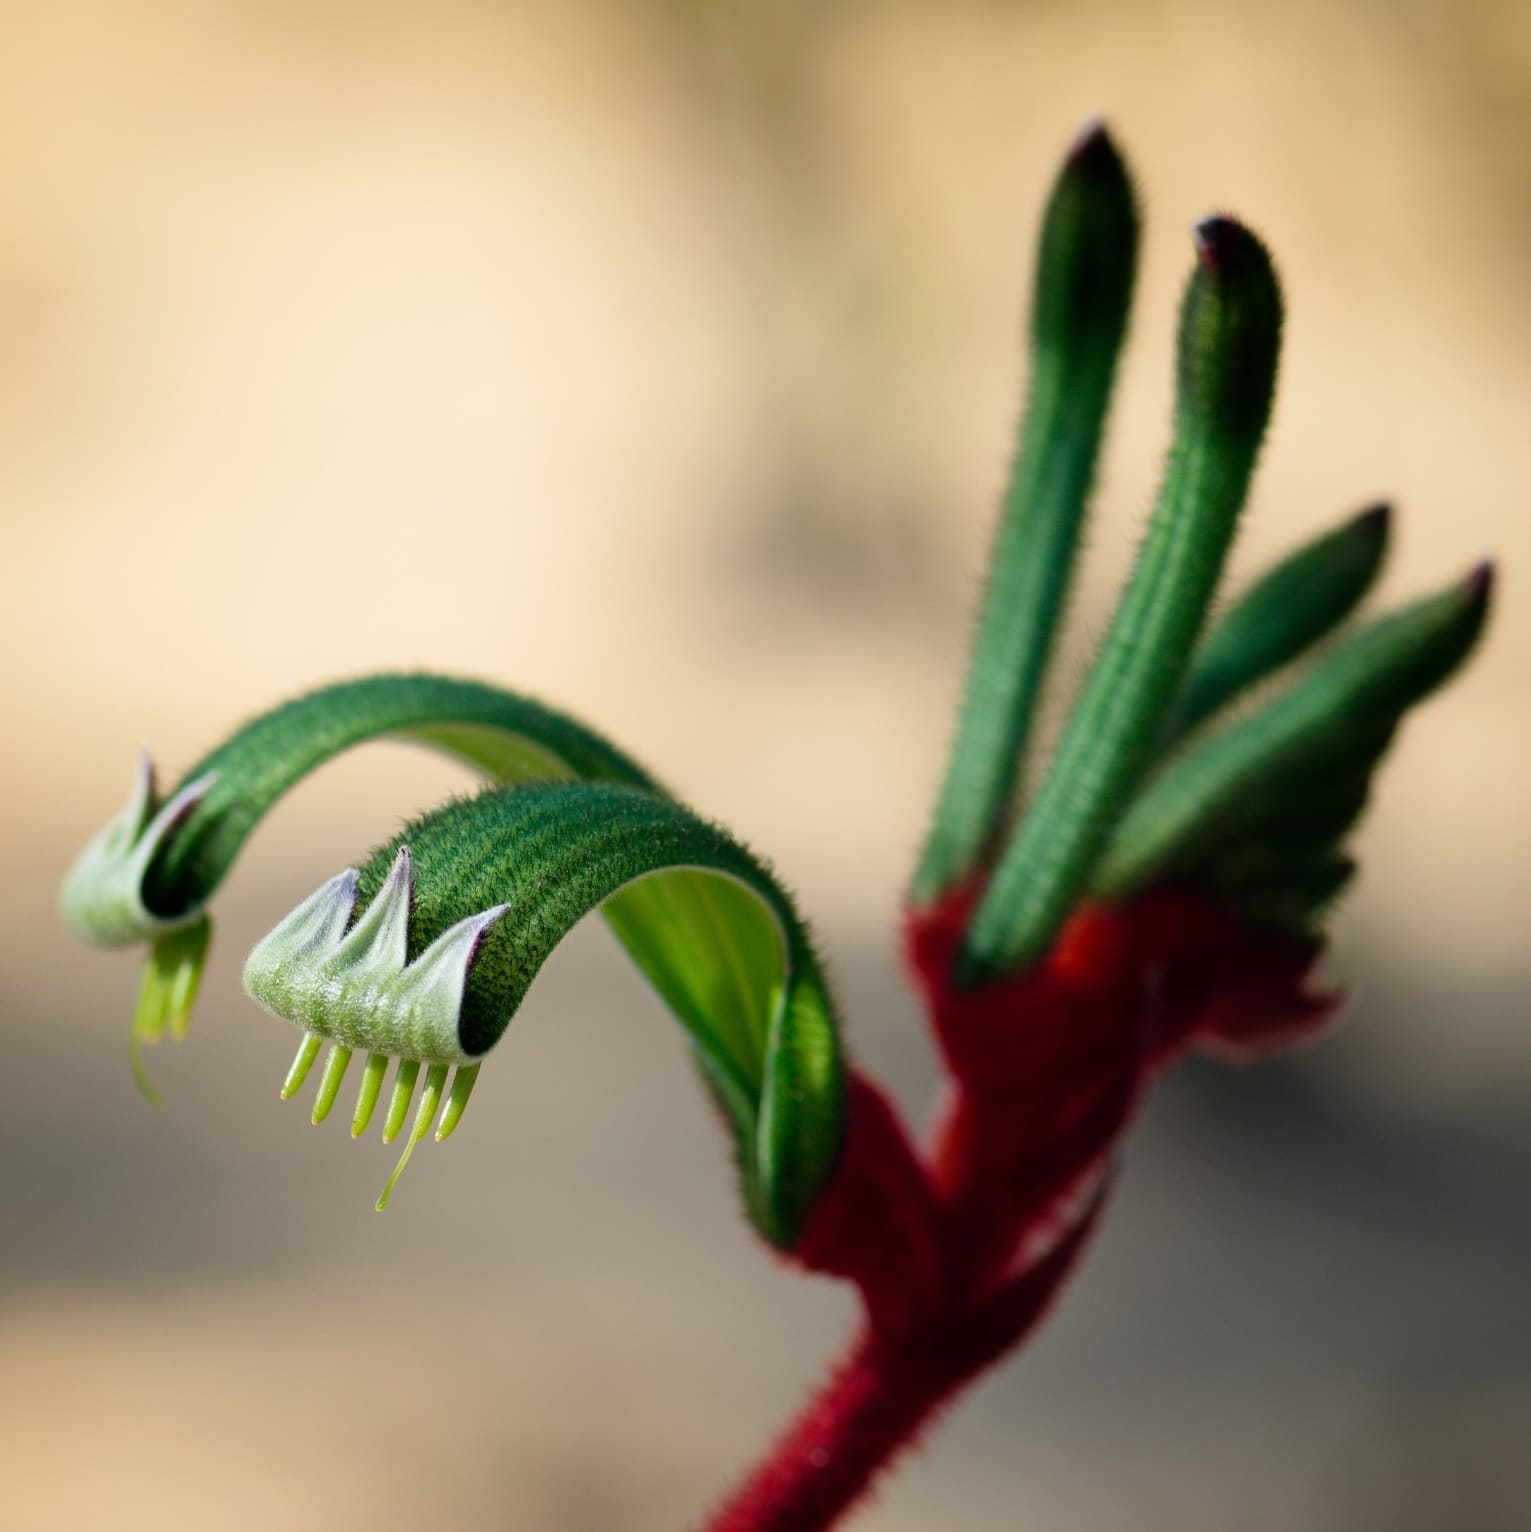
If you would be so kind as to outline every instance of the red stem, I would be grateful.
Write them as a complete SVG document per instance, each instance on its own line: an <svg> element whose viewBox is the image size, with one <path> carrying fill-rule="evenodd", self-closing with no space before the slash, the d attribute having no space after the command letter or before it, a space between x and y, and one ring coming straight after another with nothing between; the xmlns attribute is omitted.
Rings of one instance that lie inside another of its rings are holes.
<svg viewBox="0 0 1531 1532"><path fill-rule="evenodd" d="M887 1347L864 1326L824 1387L708 1525L708 1532L812 1532L829 1527L865 1492L875 1474L912 1441L920 1427L961 1380L940 1365L942 1356L906 1357L902 1348Z"/></svg>
<svg viewBox="0 0 1531 1532"><path fill-rule="evenodd" d="M823 1532L867 1493L875 1477L917 1438L922 1427L963 1388L1020 1342L1042 1317L1094 1225L1099 1204L1051 1253L1022 1275L1005 1284L966 1315L918 1335L881 1336L865 1324L827 1382L763 1460L706 1525L705 1532Z"/></svg>
<svg viewBox="0 0 1531 1532"><path fill-rule="evenodd" d="M1044 964L974 991L953 990L948 979L975 892L967 889L931 911L911 913L906 931L909 966L930 1013L957 1091L927 1157L916 1152L891 1104L873 1082L854 1074L848 1092L846 1144L839 1164L793 1254L804 1267L854 1280L864 1299L867 1319L845 1358L769 1454L707 1524L707 1532L823 1532L861 1500L877 1477L957 1393L1026 1337L1061 1286L1098 1217L1116 1147L1146 1082L1193 1045L1252 1051L1308 1034L1333 1010L1334 998L1309 987L1318 947L1247 928L1197 901L1166 895L1115 908L1085 906L1075 914Z"/></svg>

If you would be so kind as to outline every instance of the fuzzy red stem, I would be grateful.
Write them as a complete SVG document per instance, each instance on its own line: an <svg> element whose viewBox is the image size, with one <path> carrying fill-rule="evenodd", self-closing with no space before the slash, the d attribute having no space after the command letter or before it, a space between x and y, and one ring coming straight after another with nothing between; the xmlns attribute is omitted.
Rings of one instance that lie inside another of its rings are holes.
<svg viewBox="0 0 1531 1532"><path fill-rule="evenodd" d="M793 1256L807 1268L849 1278L860 1288L868 1316L848 1354L770 1454L707 1525L707 1532L823 1532L863 1498L876 1478L959 1391L1023 1340L1046 1311L1096 1223L1116 1149L1144 1087L1179 1055L1195 1047L1245 1055L1297 1040L1322 1026L1338 999L1309 985L1320 948L1309 940L1254 928L1201 901L1161 892L1117 908L1085 906L1078 910L1042 965L974 991L954 990L948 978L974 896L970 889L908 919L906 938L911 976L926 1002L956 1088L927 1158L917 1153L892 1105L874 1083L854 1073L848 1091L846 1149Z"/></svg>
<svg viewBox="0 0 1531 1532"><path fill-rule="evenodd" d="M867 1493L875 1477L916 1440L922 1428L965 1386L1019 1343L1042 1318L1093 1227L1100 1203L1053 1251L963 1317L920 1335L881 1335L865 1324L826 1384L759 1465L706 1525L705 1532L824 1532Z"/></svg>

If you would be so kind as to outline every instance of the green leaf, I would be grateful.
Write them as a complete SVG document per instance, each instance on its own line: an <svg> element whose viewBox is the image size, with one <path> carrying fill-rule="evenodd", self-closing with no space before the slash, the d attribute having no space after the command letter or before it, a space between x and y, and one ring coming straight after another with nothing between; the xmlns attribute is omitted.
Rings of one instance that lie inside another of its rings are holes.
<svg viewBox="0 0 1531 1532"><path fill-rule="evenodd" d="M1464 581L1374 622L1347 639L1255 714L1194 743L1149 781L1120 823L1092 883L1098 898L1120 899L1153 881L1182 880L1209 883L1253 906L1273 906L1302 921L1337 891L1338 843L1364 808L1371 777L1406 712L1451 676L1472 651L1486 620L1492 582L1486 565Z"/></svg>
<svg viewBox="0 0 1531 1532"><path fill-rule="evenodd" d="M390 1108L390 1121L400 1123L421 1064L433 1071L439 1097L448 1067L473 1068L499 1040L540 968L569 930L590 911L600 909L691 1038L703 1073L734 1130L748 1209L767 1239L790 1249L836 1161L843 1129L842 1070L833 1004L807 930L773 874L736 840L670 799L616 784L539 784L450 803L410 824L356 872L332 880L256 946L246 967L246 987L265 1007L307 1029L297 1078L314 1062L313 1036L333 1041L324 1087L331 1095L354 1050L411 1063L403 1105ZM364 1075L363 1092L376 1100L377 1080ZM418 1113L411 1146L425 1130Z"/></svg>
<svg viewBox="0 0 1531 1532"><path fill-rule="evenodd" d="M1390 509L1380 503L1299 549L1272 568L1232 605L1201 645L1195 657L1191 676L1167 732L1170 744L1189 733L1234 698L1300 656L1345 621L1375 582L1387 549Z"/></svg>
<svg viewBox="0 0 1531 1532"><path fill-rule="evenodd" d="M1041 231L1032 311L1030 394L981 604L966 687L945 777L912 889L914 903L929 904L972 874L990 851L1018 778L1058 620L1063 610L1131 300L1138 241L1138 220L1129 173L1104 127L1093 123L1079 136L1053 188Z"/></svg>
<svg viewBox="0 0 1531 1532"><path fill-rule="evenodd" d="M1033 803L1007 845L969 927L959 962L957 981L971 985L1042 958L1086 885L1116 821L1160 741L1220 574L1254 467L1273 399L1283 308L1270 256L1252 233L1228 217L1206 219L1195 228L1198 260L1183 301L1178 351L1175 432L1168 468L1144 546L1103 645Z"/></svg>

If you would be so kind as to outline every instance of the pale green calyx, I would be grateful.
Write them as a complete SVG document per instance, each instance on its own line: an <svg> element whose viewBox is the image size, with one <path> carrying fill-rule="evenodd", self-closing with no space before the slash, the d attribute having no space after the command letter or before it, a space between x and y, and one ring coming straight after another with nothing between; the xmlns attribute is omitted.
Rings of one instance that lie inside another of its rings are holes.
<svg viewBox="0 0 1531 1532"><path fill-rule="evenodd" d="M295 1094L329 1042L314 1105L316 1122L329 1114L355 1050L368 1054L353 1121L358 1136L372 1117L390 1058L399 1064L384 1140L401 1126L417 1082L424 1082L410 1143L423 1136L440 1101L446 1099L438 1138L452 1130L482 1059L506 1030L545 961L582 918L598 908L689 1035L703 1077L734 1133L747 1212L771 1242L791 1249L837 1161L843 1137L844 1095L834 1009L806 927L772 874L733 838L672 799L619 783L566 782L493 789L426 814L308 899L251 952L245 986L261 1005L305 1029L282 1094Z"/></svg>
<svg viewBox="0 0 1531 1532"><path fill-rule="evenodd" d="M249 994L269 1012L339 1044L432 1064L456 1065L474 1062L460 1043L458 1026L468 969L486 930L510 908L502 904L463 919L444 932L412 962L407 961L408 926L414 887L414 864L408 847L401 847L381 891L348 932L347 928L356 907L359 873L348 868L304 901L255 946L244 967L244 983Z"/></svg>
<svg viewBox="0 0 1531 1532"><path fill-rule="evenodd" d="M255 946L246 962L243 979L248 993L269 1012L306 1029L281 1093L288 1100L303 1084L325 1039L331 1042L313 1108L313 1122L322 1122L331 1110L354 1051L368 1052L352 1120L352 1137L360 1137L373 1117L390 1058L399 1063L384 1127L385 1144L400 1130L423 1065L427 1066L426 1081L405 1150L377 1204L381 1210L442 1099L446 1097L436 1135L439 1142L455 1129L477 1076L478 1064L459 1042L459 1023L467 974L487 930L509 910L502 904L470 916L450 927L412 962L407 960L408 932L414 892L414 864L408 846L400 848L381 890L348 932L358 897L359 873L350 867L316 891ZM449 1092L445 1076L454 1064L458 1069Z"/></svg>
<svg viewBox="0 0 1531 1532"><path fill-rule="evenodd" d="M217 773L209 772L184 785L163 805L156 802L153 764L147 751L141 751L129 804L86 845L67 876L60 895L60 910L73 933L95 946L118 948L154 939L193 924L202 913L200 904L167 917L153 912L144 899L144 884L151 865L179 826L206 797L217 781Z"/></svg>

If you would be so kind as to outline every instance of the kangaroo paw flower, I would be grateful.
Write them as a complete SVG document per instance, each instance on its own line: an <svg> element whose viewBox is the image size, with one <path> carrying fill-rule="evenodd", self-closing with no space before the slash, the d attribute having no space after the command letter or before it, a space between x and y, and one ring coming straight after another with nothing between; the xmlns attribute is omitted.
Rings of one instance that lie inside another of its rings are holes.
<svg viewBox="0 0 1531 1532"><path fill-rule="evenodd" d="M264 1008L305 1031L281 1094L289 1098L301 1087L325 1041L331 1044L311 1111L316 1123L329 1116L354 1055L365 1056L350 1131L360 1137L375 1114L389 1060L399 1061L382 1134L386 1143L400 1134L423 1071L424 1080L403 1154L377 1205L385 1206L403 1169L439 1111L438 1142L456 1130L478 1077L480 1062L499 1040L542 964L576 921L599 907L691 1036L704 1077L734 1130L750 1217L771 1242L792 1250L840 1155L844 1091L834 1013L805 928L776 880L738 843L667 798L628 786L568 783L531 785L450 804L415 822L360 869L346 869L310 896L254 947L245 966L245 988Z"/></svg>
<svg viewBox="0 0 1531 1532"><path fill-rule="evenodd" d="M363 1134L373 1115L390 1058L399 1058L399 1073L384 1139L395 1137L407 1111L421 1064L428 1065L426 1085L405 1150L377 1205L382 1210L438 1105L450 1069L457 1067L454 1084L443 1111L438 1141L448 1136L460 1120L479 1069L459 1044L459 1027L469 970L484 935L509 909L504 904L467 916L450 926L411 961L408 956L409 919L414 895L414 865L408 846L399 847L385 882L363 915L347 928L356 909L359 874L350 868L327 883L258 943L244 967L247 992L271 1012L308 1028L281 1092L287 1100L301 1087L325 1039L332 1041L312 1106L312 1122L322 1124L333 1108L355 1049L367 1052L351 1123L352 1138Z"/></svg>
<svg viewBox="0 0 1531 1532"><path fill-rule="evenodd" d="M1107 130L1097 121L1086 125L1064 160L1043 216L1030 322L1031 386L977 623L969 671L946 771L914 881L914 902L927 906L970 877L990 851L1019 779L1054 639L1067 598L1132 296L1139 240L1138 210L1129 172Z"/></svg>
<svg viewBox="0 0 1531 1532"><path fill-rule="evenodd" d="M139 1047L166 1034L184 1037L210 937L205 911L253 828L280 798L313 770L353 747L373 740L396 739L416 743L459 760L494 781L503 783L566 779L606 780L660 792L644 769L580 722L527 698L475 682L423 675L381 675L318 689L254 719L203 758L164 802L157 796L150 757L141 755L129 806L88 843L64 882L60 903L66 923L84 940L106 948L148 944L150 951L132 1035L134 1071L147 1095L154 1096L140 1066Z"/></svg>
<svg viewBox="0 0 1531 1532"><path fill-rule="evenodd" d="M189 778L165 801L156 792L154 767L148 753L141 751L128 804L86 846L67 875L60 896L61 912L74 934L100 947L122 947L178 930L196 918L196 909L167 912L154 909L145 897L145 885L152 864L212 790L219 779L213 769Z"/></svg>
<svg viewBox="0 0 1531 1532"><path fill-rule="evenodd" d="M1099 654L1032 803L993 866L957 959L962 983L978 984L1043 957L1086 886L1118 812L1161 740L1235 531L1272 407L1283 312L1279 285L1268 251L1246 227L1220 214L1195 226L1197 260L1181 308L1174 443L1147 537Z"/></svg>
<svg viewBox="0 0 1531 1532"><path fill-rule="evenodd" d="M1392 512L1376 506L1284 558L1210 619L1272 410L1285 308L1270 252L1243 222L1220 212L1198 222L1179 318L1171 447L1138 558L1050 759L1031 770L1035 716L1067 602L1131 301L1141 221L1127 166L1103 125L1091 121L1069 149L1044 211L1029 329L1030 388L945 773L907 896L904 956L950 1078L930 1144L916 1146L888 1095L845 1061L834 999L807 926L771 870L726 832L685 808L633 760L576 720L508 691L432 675L382 675L322 688L254 719L209 753L164 797L144 756L127 807L90 842L63 884L64 918L88 942L150 949L132 1032L133 1066L145 1091L141 1046L185 1033L210 941L209 905L263 815L307 774L355 745L390 737L445 753L496 785L427 813L301 903L249 952L243 979L258 1004L297 1030L283 1100L313 1084L311 1121L328 1121L354 1080L349 1136L402 1142L376 1206L385 1209L419 1143L449 1138L540 968L573 926L596 909L676 1020L732 1141L746 1217L788 1262L856 1284L866 1321L845 1366L712 1525L719 1532L824 1532L949 1397L1030 1333L1052 1302L1101 1217L1132 1119L1154 1081L1190 1051L1243 1060L1310 1039L1332 1020L1344 997L1318 977L1328 914L1356 871L1348 842L1404 718L1467 660L1488 621L1491 567L1392 613L1351 625L1385 558Z"/></svg>
<svg viewBox="0 0 1531 1532"><path fill-rule="evenodd" d="M151 756L141 751L128 804L86 846L65 878L60 897L61 913L74 934L91 944L110 948L147 942L149 950L130 1034L130 1063L142 1093L157 1105L159 1098L144 1069L141 1048L169 1036L179 1040L185 1036L211 938L211 921L196 910L166 915L151 908L144 895L150 866L216 785L216 771L205 771L187 780L166 800L159 799Z"/></svg>

